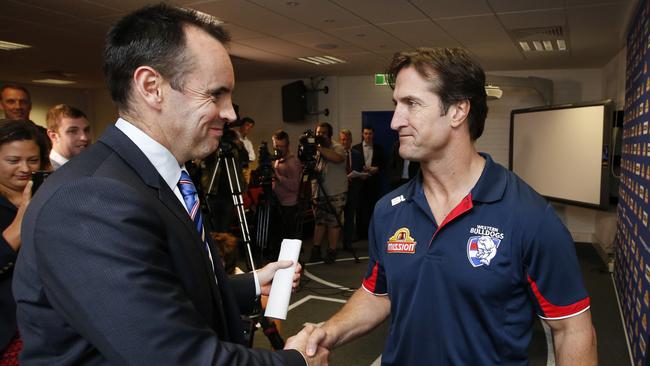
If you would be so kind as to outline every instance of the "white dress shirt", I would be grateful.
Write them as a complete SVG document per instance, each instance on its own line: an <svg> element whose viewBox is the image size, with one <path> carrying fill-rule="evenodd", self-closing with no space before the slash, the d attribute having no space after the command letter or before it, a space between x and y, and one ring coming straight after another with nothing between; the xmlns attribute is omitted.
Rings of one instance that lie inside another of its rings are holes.
<svg viewBox="0 0 650 366"><path fill-rule="evenodd" d="M184 165L180 165L171 152L165 147L138 128L124 119L119 118L115 125L119 129L139 148L151 163L165 182L174 193L179 201L187 212L188 209L178 186L182 170L186 171ZM261 295L261 289L256 271L254 273L256 295ZM209 252L211 261L213 255Z"/></svg>

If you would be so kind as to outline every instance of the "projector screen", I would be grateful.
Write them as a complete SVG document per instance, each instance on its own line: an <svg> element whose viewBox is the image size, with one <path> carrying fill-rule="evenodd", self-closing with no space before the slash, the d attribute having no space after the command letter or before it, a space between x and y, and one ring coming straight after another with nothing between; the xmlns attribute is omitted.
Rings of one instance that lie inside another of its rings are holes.
<svg viewBox="0 0 650 366"><path fill-rule="evenodd" d="M606 209L609 199L608 181L607 177L610 157L609 144L611 126L612 106L610 101L596 103L543 107L515 110L511 111L510 142L510 169L539 193L548 199Z"/></svg>

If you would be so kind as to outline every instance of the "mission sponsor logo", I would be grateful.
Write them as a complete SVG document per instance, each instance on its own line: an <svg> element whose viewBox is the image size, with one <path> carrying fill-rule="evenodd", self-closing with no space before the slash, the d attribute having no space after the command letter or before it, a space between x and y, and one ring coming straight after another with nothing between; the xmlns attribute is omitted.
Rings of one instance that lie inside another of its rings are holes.
<svg viewBox="0 0 650 366"><path fill-rule="evenodd" d="M387 244L387 253L404 254L414 254L417 242L411 237L409 228L400 228L388 239Z"/></svg>
<svg viewBox="0 0 650 366"><path fill-rule="evenodd" d="M494 227L482 225L478 225L470 229L470 234L476 234L468 238L467 245L467 256L470 263L473 267L489 266L491 261L497 254L498 247L504 238L504 234L499 232L499 229Z"/></svg>

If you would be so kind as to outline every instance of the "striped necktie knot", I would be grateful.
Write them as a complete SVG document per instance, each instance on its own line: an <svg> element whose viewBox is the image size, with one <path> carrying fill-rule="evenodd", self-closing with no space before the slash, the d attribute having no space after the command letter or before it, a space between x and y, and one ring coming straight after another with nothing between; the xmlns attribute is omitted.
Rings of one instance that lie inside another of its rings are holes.
<svg viewBox="0 0 650 366"><path fill-rule="evenodd" d="M203 241L205 241L205 236L203 226L202 217L200 211L200 203L197 191L189 175L186 171L181 171L181 175L178 186L185 203L188 212L191 218L194 222L199 233Z"/></svg>

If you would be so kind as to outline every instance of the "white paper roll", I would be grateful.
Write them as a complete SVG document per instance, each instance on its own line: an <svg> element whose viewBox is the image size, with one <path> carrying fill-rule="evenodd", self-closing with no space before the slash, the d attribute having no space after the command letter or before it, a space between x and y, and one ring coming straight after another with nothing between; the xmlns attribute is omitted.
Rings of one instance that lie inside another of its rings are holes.
<svg viewBox="0 0 650 366"><path fill-rule="evenodd" d="M278 260L289 260L293 261L293 265L288 268L277 270L274 276L265 312L265 316L277 319L285 320L290 300L292 289L293 277L300 253L301 244L301 240L295 239L283 239L279 255Z"/></svg>

